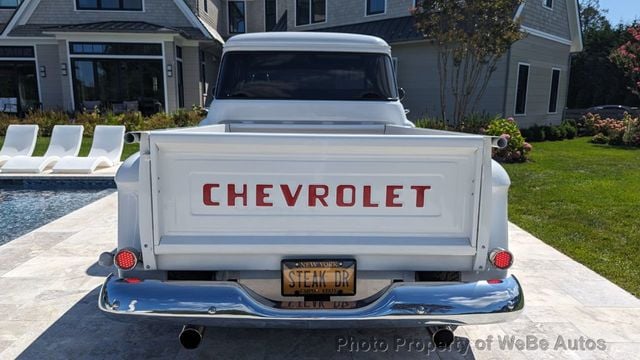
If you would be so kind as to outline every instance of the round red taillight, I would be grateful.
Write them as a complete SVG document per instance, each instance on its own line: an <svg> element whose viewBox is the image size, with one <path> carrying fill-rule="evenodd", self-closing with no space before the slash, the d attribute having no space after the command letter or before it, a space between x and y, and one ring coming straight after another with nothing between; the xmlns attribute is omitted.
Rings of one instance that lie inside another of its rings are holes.
<svg viewBox="0 0 640 360"><path fill-rule="evenodd" d="M122 270L131 270L136 267L138 261L138 257L136 254L136 252L130 249L122 249L117 252L115 256L114 261L116 267Z"/></svg>
<svg viewBox="0 0 640 360"><path fill-rule="evenodd" d="M495 249L490 253L489 258L490 262L498 269L507 269L512 266L513 262L513 255L509 251L502 249Z"/></svg>

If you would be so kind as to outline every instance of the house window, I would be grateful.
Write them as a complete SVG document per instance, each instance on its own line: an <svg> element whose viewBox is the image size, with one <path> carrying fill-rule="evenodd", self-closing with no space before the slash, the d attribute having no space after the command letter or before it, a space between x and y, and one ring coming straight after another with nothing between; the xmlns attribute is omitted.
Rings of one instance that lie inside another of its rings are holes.
<svg viewBox="0 0 640 360"><path fill-rule="evenodd" d="M88 59L71 57L75 104L79 109L96 107L117 109L129 105L145 114L160 112L164 107L164 81L163 62L159 59L122 59L102 58Z"/></svg>
<svg viewBox="0 0 640 360"><path fill-rule="evenodd" d="M34 58L34 48L31 46L0 46L0 58Z"/></svg>
<svg viewBox="0 0 640 360"><path fill-rule="evenodd" d="M0 0L0 9L10 9L17 8L19 4L21 4L23 0Z"/></svg>
<svg viewBox="0 0 640 360"><path fill-rule="evenodd" d="M162 56L162 48L161 44L145 43L98 43L76 42L70 42L70 53L77 55L123 55Z"/></svg>
<svg viewBox="0 0 640 360"><path fill-rule="evenodd" d="M203 3L204 12L207 13L208 13L208 0L204 0Z"/></svg>
<svg viewBox="0 0 640 360"><path fill-rule="evenodd" d="M296 0L296 26L306 25L314 23L321 23L326 21L326 0Z"/></svg>
<svg viewBox="0 0 640 360"><path fill-rule="evenodd" d="M184 108L185 101L184 96L184 86L183 65L182 56L183 54L182 47L176 46L177 73L178 100L178 104L179 108Z"/></svg>
<svg viewBox="0 0 640 360"><path fill-rule="evenodd" d="M229 25L229 34L246 33L245 12L245 1L228 1Z"/></svg>
<svg viewBox="0 0 640 360"><path fill-rule="evenodd" d="M543 3L544 7L551 9L553 8L553 0L543 0Z"/></svg>
<svg viewBox="0 0 640 360"><path fill-rule="evenodd" d="M524 115L526 112L527 92L528 88L529 72L529 68L530 68L528 64L519 64L518 69L518 75L516 87L516 96L515 115Z"/></svg>
<svg viewBox="0 0 640 360"><path fill-rule="evenodd" d="M142 11L142 0L76 0L76 8L79 10L113 10L136 11Z"/></svg>
<svg viewBox="0 0 640 360"><path fill-rule="evenodd" d="M552 69L551 85L551 89L549 102L549 106L548 113L557 113L557 106L559 94L560 69Z"/></svg>
<svg viewBox="0 0 640 360"><path fill-rule="evenodd" d="M386 0L366 0L366 14L368 15L372 15L381 14L385 12L386 2Z"/></svg>
<svg viewBox="0 0 640 360"><path fill-rule="evenodd" d="M202 97L206 97L207 93L206 72L206 59L204 51L200 51L200 64L201 72L200 70L201 82L201 87Z"/></svg>
<svg viewBox="0 0 640 360"><path fill-rule="evenodd" d="M275 26L277 22L277 9L276 0L265 0L265 31L272 31Z"/></svg>

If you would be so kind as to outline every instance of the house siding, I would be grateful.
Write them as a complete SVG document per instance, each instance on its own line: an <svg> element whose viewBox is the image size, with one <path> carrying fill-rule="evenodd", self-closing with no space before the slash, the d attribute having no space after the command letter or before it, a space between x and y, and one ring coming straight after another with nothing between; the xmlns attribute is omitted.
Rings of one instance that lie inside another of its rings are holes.
<svg viewBox="0 0 640 360"><path fill-rule="evenodd" d="M412 110L408 115L409 120L415 120L426 117L441 117L439 77L438 79L437 47L425 41L420 42L392 45L392 56L398 58L398 86L405 90L406 95L402 102L405 108ZM491 78L486 91L475 111L495 115L503 113L504 105L506 70L507 59L503 58L499 63ZM447 107L451 110L452 102L450 98Z"/></svg>
<svg viewBox="0 0 640 360"><path fill-rule="evenodd" d="M61 64L67 64L67 75L61 75L61 82L62 106L66 110L71 111L75 110L73 104L73 93L71 83L72 71L73 71L71 62L69 61L68 54L68 43L64 40L60 40L58 43L58 59ZM50 92L47 96L51 96Z"/></svg>
<svg viewBox="0 0 640 360"><path fill-rule="evenodd" d="M144 12L138 11L92 11L86 10L78 11L74 10L75 6L75 0L41 0L28 22L31 24L72 24L111 21L143 21L155 24L169 26L181 26L188 27L192 26L191 24L172 0L144 0Z"/></svg>
<svg viewBox="0 0 640 360"><path fill-rule="evenodd" d="M199 47L182 47L183 57L183 69L184 91L184 102L185 108L189 108L194 105L201 105L201 85L200 76L199 53Z"/></svg>
<svg viewBox="0 0 640 360"><path fill-rule="evenodd" d="M506 100L506 115L515 117L521 127L528 127L535 124L557 124L561 122L566 104L567 86L569 78L570 64L570 46L538 37L530 35L512 46ZM515 104L518 63L526 63L530 65L526 109L526 115L515 115ZM548 115L552 71L553 67L561 70L560 77L557 113Z"/></svg>
<svg viewBox="0 0 640 360"><path fill-rule="evenodd" d="M174 42L165 41L163 44L164 54L164 61L165 65L163 71L164 76L166 92L165 96L166 108L169 112L175 111L178 107L177 88L177 74L175 71L176 67L175 64L176 60L175 51L175 46ZM173 72L173 76L169 77L167 75L166 65L172 64L174 70Z"/></svg>
<svg viewBox="0 0 640 360"><path fill-rule="evenodd" d="M366 16L366 0L351 0L335 1L327 0L327 14L325 23L296 26L295 22L296 18L295 9L295 0L286 0L286 5L289 10L288 21L288 28L294 31L303 31L328 27L351 24L370 21L380 20L388 18L400 17L409 15L409 11L413 6L414 0L386 0L386 12L381 14Z"/></svg>
<svg viewBox="0 0 640 360"><path fill-rule="evenodd" d="M44 66L46 70L46 77L41 77L38 70L40 92L42 95L41 103L45 109L63 109L65 104L63 94L60 90L62 86L62 80L59 57L60 52L57 44L42 44L36 46L37 63L40 67Z"/></svg>
<svg viewBox="0 0 640 360"><path fill-rule="evenodd" d="M543 6L543 0L530 0L525 3L521 16L522 20L522 25L528 27L538 30L566 39L571 39L568 20L567 1L577 1L575 0L553 0L553 9L549 9Z"/></svg>
<svg viewBox="0 0 640 360"><path fill-rule="evenodd" d="M10 20L12 16L15 11L15 9L0 9L0 24L6 24ZM0 25L0 30L2 30L3 26L4 25Z"/></svg>

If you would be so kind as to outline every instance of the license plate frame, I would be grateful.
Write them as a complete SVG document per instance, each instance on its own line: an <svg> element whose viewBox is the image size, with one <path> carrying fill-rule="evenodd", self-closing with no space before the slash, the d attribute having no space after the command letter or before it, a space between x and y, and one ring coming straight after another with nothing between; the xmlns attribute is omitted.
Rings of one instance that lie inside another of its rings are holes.
<svg viewBox="0 0 640 360"><path fill-rule="evenodd" d="M281 295L286 297L317 296L323 297L332 296L353 296L356 294L357 274L357 263L355 259L286 259L281 261ZM336 286L337 282L343 283L346 280L345 286ZM305 271L305 269L310 272L301 274L300 271ZM306 287L310 282L312 286ZM347 279L343 279L346 275ZM313 286L315 284L319 286Z"/></svg>

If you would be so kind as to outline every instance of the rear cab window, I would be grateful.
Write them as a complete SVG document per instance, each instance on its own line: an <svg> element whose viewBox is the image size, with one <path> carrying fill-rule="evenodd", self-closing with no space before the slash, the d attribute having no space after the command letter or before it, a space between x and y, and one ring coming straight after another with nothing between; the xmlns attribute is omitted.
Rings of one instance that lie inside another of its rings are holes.
<svg viewBox="0 0 640 360"><path fill-rule="evenodd" d="M345 100L392 101L399 100L391 59L388 55L376 53L351 53L264 51L237 51L225 53L222 64L216 93L216 99L257 99L288 100Z"/></svg>

